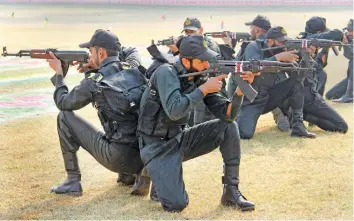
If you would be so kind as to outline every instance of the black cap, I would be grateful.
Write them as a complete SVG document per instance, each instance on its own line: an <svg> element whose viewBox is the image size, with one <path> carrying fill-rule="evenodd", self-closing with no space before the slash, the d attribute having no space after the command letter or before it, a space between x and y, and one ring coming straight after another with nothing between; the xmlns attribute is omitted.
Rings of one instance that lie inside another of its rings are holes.
<svg viewBox="0 0 354 221"><path fill-rule="evenodd" d="M271 24L269 20L266 16L261 15L257 15L257 17L251 22L246 22L245 25L249 26L253 25L261 28L265 30L269 30L271 28Z"/></svg>
<svg viewBox="0 0 354 221"><path fill-rule="evenodd" d="M98 46L107 49L118 51L120 50L120 44L119 40L117 36L111 32L107 30L102 29L97 29L89 42L83 43L78 46L81 48L88 48L92 46Z"/></svg>
<svg viewBox="0 0 354 221"><path fill-rule="evenodd" d="M270 28L267 33L267 39L270 39L279 41L283 42L289 40L289 38L286 31L283 27L279 26L275 26L275 27Z"/></svg>
<svg viewBox="0 0 354 221"><path fill-rule="evenodd" d="M353 31L353 19L350 19L347 25L346 29L349 31Z"/></svg>
<svg viewBox="0 0 354 221"><path fill-rule="evenodd" d="M181 33L187 29L187 30L191 30L196 31L200 28L201 28L201 21L200 23L199 19L193 17L189 17L185 20L183 30Z"/></svg>
<svg viewBox="0 0 354 221"><path fill-rule="evenodd" d="M216 57L219 54L207 48L207 44L203 36L197 35L190 35L192 36L187 36L183 37L178 47L181 56L184 57L191 57L196 58L203 61L209 61Z"/></svg>
<svg viewBox="0 0 354 221"><path fill-rule="evenodd" d="M305 30L305 32L312 34L325 31L326 29L327 31L326 23L326 19L322 17L314 16L315 17L311 17L306 23Z"/></svg>

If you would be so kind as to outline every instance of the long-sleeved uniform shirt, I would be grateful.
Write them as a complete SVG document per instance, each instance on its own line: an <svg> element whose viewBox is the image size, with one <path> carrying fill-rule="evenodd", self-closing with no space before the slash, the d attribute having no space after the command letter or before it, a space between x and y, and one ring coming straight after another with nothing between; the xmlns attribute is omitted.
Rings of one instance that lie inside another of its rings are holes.
<svg viewBox="0 0 354 221"><path fill-rule="evenodd" d="M343 53L345 57L349 60L348 67L348 69L347 74L349 78L353 78L353 51L354 53L353 39L348 36L347 35L348 41L349 46L343 46Z"/></svg>
<svg viewBox="0 0 354 221"><path fill-rule="evenodd" d="M224 121L231 122L236 120L242 104L243 96L235 95L231 100L226 97L220 92L208 94L205 97L203 93L196 85L191 84L191 88L187 92L182 86L181 80L178 76L176 69L171 65L165 64L158 68L150 80L151 87L146 89L141 100L138 132L144 139L144 149L142 150L143 161L146 163L163 150L162 140L168 140L174 138L178 140L180 133L183 129L183 125L187 123L189 114L200 102L204 102L207 108L218 118ZM152 88L160 99L151 99L155 101L153 102L149 99ZM151 117L151 113L155 113L155 117ZM232 105L228 112L228 108L230 104ZM153 131L150 135L145 133ZM155 108L160 106L157 112ZM159 104L153 103L158 102ZM171 130L173 134L171 135Z"/></svg>
<svg viewBox="0 0 354 221"><path fill-rule="evenodd" d="M135 47L124 47L124 45L121 49L121 51L119 54L119 58L121 61L129 63L131 67L136 68L140 66L141 64L141 56L138 51Z"/></svg>

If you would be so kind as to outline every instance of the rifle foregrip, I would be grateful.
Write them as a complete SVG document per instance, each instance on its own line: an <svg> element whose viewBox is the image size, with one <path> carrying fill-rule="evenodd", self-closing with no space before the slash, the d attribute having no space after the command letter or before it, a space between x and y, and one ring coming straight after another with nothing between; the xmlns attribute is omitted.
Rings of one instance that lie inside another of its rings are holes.
<svg viewBox="0 0 354 221"><path fill-rule="evenodd" d="M254 90L254 88L247 82L241 78L239 73L235 73L235 79L238 85L243 93L251 103L252 103L257 96L258 94L258 92Z"/></svg>
<svg viewBox="0 0 354 221"><path fill-rule="evenodd" d="M339 54L339 52L337 48L336 47L332 47L332 51L334 52L335 56L338 56Z"/></svg>

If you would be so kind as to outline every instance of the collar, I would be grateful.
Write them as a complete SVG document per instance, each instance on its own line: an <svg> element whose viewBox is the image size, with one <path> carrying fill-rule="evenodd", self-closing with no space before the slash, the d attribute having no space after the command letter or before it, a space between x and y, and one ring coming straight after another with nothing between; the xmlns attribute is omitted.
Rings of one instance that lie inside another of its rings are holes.
<svg viewBox="0 0 354 221"><path fill-rule="evenodd" d="M259 40L257 39L261 40L265 40L266 39L266 35L264 34L261 35L256 39Z"/></svg>
<svg viewBox="0 0 354 221"><path fill-rule="evenodd" d="M120 61L118 56L112 56L110 57L109 57L102 61L101 64L100 64L98 69L100 69L107 65L108 64L115 62L119 62Z"/></svg>

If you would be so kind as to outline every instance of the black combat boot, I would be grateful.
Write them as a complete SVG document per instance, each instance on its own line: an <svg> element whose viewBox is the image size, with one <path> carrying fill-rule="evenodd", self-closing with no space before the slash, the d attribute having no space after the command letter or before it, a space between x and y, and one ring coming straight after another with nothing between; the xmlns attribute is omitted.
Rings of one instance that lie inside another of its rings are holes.
<svg viewBox="0 0 354 221"><path fill-rule="evenodd" d="M348 82L347 88L346 92L341 98L333 100L333 102L340 103L353 103L353 79L349 79Z"/></svg>
<svg viewBox="0 0 354 221"><path fill-rule="evenodd" d="M117 180L117 183L121 183L127 186L133 185L135 181L135 176L133 174L121 173L120 173Z"/></svg>
<svg viewBox="0 0 354 221"><path fill-rule="evenodd" d="M82 194L82 187L80 182L81 180L81 174L78 165L76 153L68 152L67 153L63 153L64 163L67 174L67 178L63 183L58 186L54 186L51 188L51 192L58 194L64 194L76 196L81 196Z"/></svg>
<svg viewBox="0 0 354 221"><path fill-rule="evenodd" d="M239 166L224 165L224 176L222 177L222 181L224 185L223 192L223 194L221 198L221 204L225 206L231 206L236 207L244 211L254 210L255 208L255 204L247 200L242 194L238 188L239 180Z"/></svg>
<svg viewBox="0 0 354 221"><path fill-rule="evenodd" d="M159 199L157 193L154 188L154 187L153 183L151 186L150 195L150 199L153 201L159 202Z"/></svg>
<svg viewBox="0 0 354 221"><path fill-rule="evenodd" d="M144 167L140 173L137 176L135 180L134 186L132 188L131 195L143 196L147 196L149 194L151 179L147 172L146 168Z"/></svg>
<svg viewBox="0 0 354 221"><path fill-rule="evenodd" d="M293 110L292 111L292 127L291 136L301 137L308 138L316 138L316 134L307 131L307 130L303 122L303 110L301 109L295 109Z"/></svg>
<svg viewBox="0 0 354 221"><path fill-rule="evenodd" d="M284 115L280 108L277 108L272 111L273 117L274 120L277 125L278 129L282 132L286 132L290 130L290 124L287 117Z"/></svg>
<svg viewBox="0 0 354 221"><path fill-rule="evenodd" d="M51 188L51 192L58 194L64 194L76 196L81 196L82 194L82 187L80 181L76 178L72 178L71 179L70 174L67 179L61 184L58 186L54 186Z"/></svg>

